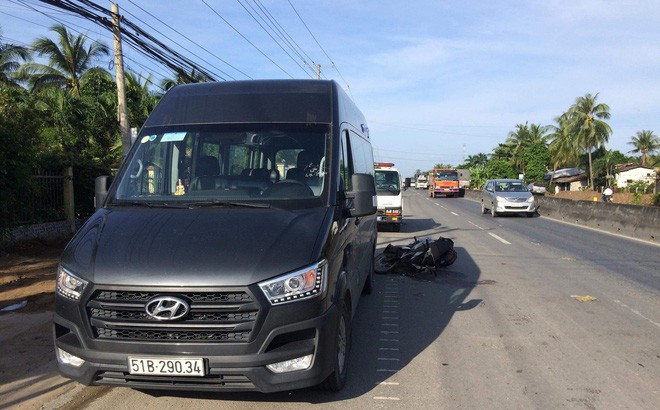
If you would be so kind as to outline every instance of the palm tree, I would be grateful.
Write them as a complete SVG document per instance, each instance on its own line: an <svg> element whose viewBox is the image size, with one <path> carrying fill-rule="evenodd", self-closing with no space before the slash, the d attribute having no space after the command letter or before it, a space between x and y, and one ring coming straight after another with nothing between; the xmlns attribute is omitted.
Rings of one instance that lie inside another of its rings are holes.
<svg viewBox="0 0 660 410"><path fill-rule="evenodd" d="M30 57L29 51L27 48L7 43L0 43L0 84L11 86L17 85L17 78L16 74L21 64L17 60L19 59L24 61L28 61Z"/></svg>
<svg viewBox="0 0 660 410"><path fill-rule="evenodd" d="M149 85L152 84L151 76L143 77L127 70L125 75L126 83L126 91L128 103L129 114L129 123L136 127L140 128L146 119L148 115L153 109L158 101L158 96L149 90Z"/></svg>
<svg viewBox="0 0 660 410"><path fill-rule="evenodd" d="M569 111L572 126L575 130L575 134L580 145L588 153L590 185L593 190L593 179L592 150L602 145L607 142L612 131L610 126L603 120L610 119L609 105L602 103L597 103L598 94L592 95L589 93L582 97L578 97Z"/></svg>
<svg viewBox="0 0 660 410"><path fill-rule="evenodd" d="M161 82L160 86L166 91L173 87L177 85L184 84L203 82L207 82L211 80L207 76L192 69L193 70L189 73L182 71L177 71L174 79L164 78Z"/></svg>
<svg viewBox="0 0 660 410"><path fill-rule="evenodd" d="M46 87L52 87L63 88L75 95L80 95L80 83L86 72L91 71L104 70L98 67L92 68L91 65L96 58L109 55L110 51L107 46L95 40L86 48L87 35L72 36L64 25L57 24L50 29L59 35L58 44L46 37L37 38L32 45L32 49L38 56L49 56L49 65L34 63L26 63L21 68L21 75L25 77L33 89L40 89Z"/></svg>
<svg viewBox="0 0 660 410"><path fill-rule="evenodd" d="M525 174L525 160L523 156L524 151L530 147L537 144L546 144L548 138L547 133L550 127L537 124L533 124L529 127L527 123L523 124L517 124L515 131L510 132L506 142L508 145L513 147L511 160L512 164Z"/></svg>
<svg viewBox="0 0 660 410"><path fill-rule="evenodd" d="M653 134L653 131L647 130L637 131L636 137L631 137L631 141L627 143L636 147L629 152L634 153L641 153L642 166L647 167L647 155L652 154L660 148L660 138L659 138Z"/></svg>
<svg viewBox="0 0 660 410"><path fill-rule="evenodd" d="M575 137L571 133L570 123L568 114L565 113L560 116L555 118L557 125L550 125L548 130L553 131L547 136L550 140L549 149L552 157L553 167L553 173L550 182L551 186L554 172L563 165L574 165L578 163L580 152L580 148Z"/></svg>

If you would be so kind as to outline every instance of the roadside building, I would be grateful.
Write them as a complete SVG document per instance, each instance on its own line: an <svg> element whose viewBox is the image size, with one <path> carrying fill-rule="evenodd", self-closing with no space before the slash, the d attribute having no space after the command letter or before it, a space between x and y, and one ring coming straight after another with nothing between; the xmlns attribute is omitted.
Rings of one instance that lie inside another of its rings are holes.
<svg viewBox="0 0 660 410"><path fill-rule="evenodd" d="M616 166L615 173L615 182L618 188L626 188L628 185L637 181L642 181L647 184L655 183L657 175L656 171L652 168L648 167L644 167L638 164L630 163L626 164L620 164Z"/></svg>

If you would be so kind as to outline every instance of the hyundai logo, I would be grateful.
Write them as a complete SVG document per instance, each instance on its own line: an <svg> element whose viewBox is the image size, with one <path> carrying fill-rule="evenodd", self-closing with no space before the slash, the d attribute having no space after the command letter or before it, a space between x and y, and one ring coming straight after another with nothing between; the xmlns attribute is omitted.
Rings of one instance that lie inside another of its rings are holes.
<svg viewBox="0 0 660 410"><path fill-rule="evenodd" d="M147 304L145 310L149 316L157 320L175 320L184 317L189 311L189 305L183 300L175 297L167 296L162 296L151 299Z"/></svg>

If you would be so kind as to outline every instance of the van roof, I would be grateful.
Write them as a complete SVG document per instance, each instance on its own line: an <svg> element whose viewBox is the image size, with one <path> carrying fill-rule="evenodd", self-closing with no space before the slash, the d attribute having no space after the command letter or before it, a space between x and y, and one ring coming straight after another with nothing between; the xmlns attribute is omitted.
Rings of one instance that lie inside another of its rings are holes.
<svg viewBox="0 0 660 410"><path fill-rule="evenodd" d="M362 125L366 130L366 122L362 114L335 81L329 80L249 80L190 84L176 86L167 92L145 122L144 127L192 124L245 123L284 123L329 124L333 122L333 113L340 109L341 118L348 118L356 127Z"/></svg>

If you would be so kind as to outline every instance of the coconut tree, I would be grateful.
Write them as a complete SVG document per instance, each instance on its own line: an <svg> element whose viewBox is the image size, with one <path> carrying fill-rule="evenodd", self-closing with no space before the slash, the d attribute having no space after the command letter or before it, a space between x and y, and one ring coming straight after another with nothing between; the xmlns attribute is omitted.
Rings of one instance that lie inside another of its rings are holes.
<svg viewBox="0 0 660 410"><path fill-rule="evenodd" d="M18 60L28 61L30 58L30 54L28 49L24 47L8 43L0 43L0 84L14 86L18 84L16 74L18 71L21 64Z"/></svg>
<svg viewBox="0 0 660 410"><path fill-rule="evenodd" d="M153 109L158 101L158 96L149 90L149 86L152 82L151 76L143 77L132 72L128 71L125 76L126 82L126 91L128 103L128 109L129 123L136 127L140 128L146 119L148 115Z"/></svg>
<svg viewBox="0 0 660 410"><path fill-rule="evenodd" d="M173 87L177 85L202 82L207 82L211 80L205 75L193 69L189 73L182 71L177 71L174 79L164 78L161 82L160 86L166 91Z"/></svg>
<svg viewBox="0 0 660 410"><path fill-rule="evenodd" d="M636 136L631 137L631 141L627 143L636 147L629 152L634 153L641 153L642 166L647 167L647 155L651 155L660 148L660 138L652 133L654 131L647 130L637 131Z"/></svg>
<svg viewBox="0 0 660 410"><path fill-rule="evenodd" d="M573 165L578 162L580 154L580 147L576 138L571 132L569 117L566 112L560 116L555 118L556 125L549 126L550 135L547 136L550 141L549 148L552 160L553 168L553 173L549 184L552 185L552 180L554 176L554 172L562 165Z"/></svg>
<svg viewBox="0 0 660 410"><path fill-rule="evenodd" d="M603 120L610 119L609 105L602 103L597 103L598 93L594 95L588 93L584 96L578 97L569 110L569 115L572 127L575 131L578 142L583 149L588 153L590 185L593 189L594 186L593 179L592 152L594 148L602 147L608 140L612 132L611 127Z"/></svg>
<svg viewBox="0 0 660 410"><path fill-rule="evenodd" d="M50 29L58 35L57 42L45 37L38 38L32 45L32 50L39 56L46 56L50 60L48 65L41 64L33 62L24 64L20 69L20 73L28 82L33 90L49 87L63 88L75 95L80 96L81 79L89 71L105 70L98 67L92 67L93 62L98 58L109 55L110 51L108 47L102 43L95 41L87 46L87 35L73 36L64 25L56 24Z"/></svg>

